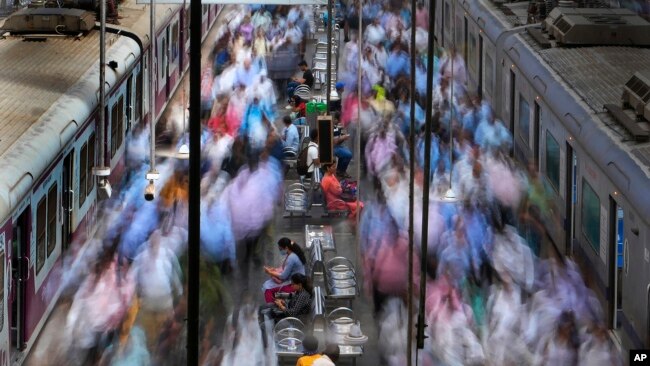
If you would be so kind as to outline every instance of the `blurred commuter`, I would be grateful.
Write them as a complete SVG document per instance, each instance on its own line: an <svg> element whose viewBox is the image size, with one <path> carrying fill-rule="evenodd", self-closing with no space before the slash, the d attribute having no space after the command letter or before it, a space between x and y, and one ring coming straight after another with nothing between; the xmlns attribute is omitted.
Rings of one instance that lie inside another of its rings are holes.
<svg viewBox="0 0 650 366"><path fill-rule="evenodd" d="M178 260L172 251L161 244L161 231L155 231L151 236L146 247L135 259L133 266L135 271L138 291L141 301L141 310L139 316L139 321L146 335L148 349L154 352L161 326L172 316L175 296L180 296L183 291L180 280L180 268Z"/></svg>

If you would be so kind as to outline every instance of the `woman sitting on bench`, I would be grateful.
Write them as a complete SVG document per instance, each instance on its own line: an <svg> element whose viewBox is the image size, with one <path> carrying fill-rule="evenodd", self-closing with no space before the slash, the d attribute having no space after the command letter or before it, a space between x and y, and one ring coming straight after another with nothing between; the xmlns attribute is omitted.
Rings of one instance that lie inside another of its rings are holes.
<svg viewBox="0 0 650 366"><path fill-rule="evenodd" d="M352 200L348 199L349 202L343 199L343 191L340 183L336 177L336 163L331 164L323 164L323 168L325 169L325 174L321 182L321 186L323 194L327 203L327 209L329 210L350 211L348 218L355 218L357 213L357 204L360 211L363 207L363 203L355 198Z"/></svg>
<svg viewBox="0 0 650 366"><path fill-rule="evenodd" d="M291 276L291 286L293 292L289 295L288 300L279 299L275 299L273 309L270 314L275 321L286 317L296 317L302 315L309 314L311 310L313 291L309 278L301 274L297 273Z"/></svg>
<svg viewBox="0 0 650 366"><path fill-rule="evenodd" d="M265 271L271 278L263 284L264 297L266 303L274 303L275 292L293 292L293 287L291 284L291 278L294 274L298 273L305 276L305 268L306 258L300 246L289 239L285 237L278 240L278 246L281 254L285 256L282 266L278 268L264 267Z"/></svg>

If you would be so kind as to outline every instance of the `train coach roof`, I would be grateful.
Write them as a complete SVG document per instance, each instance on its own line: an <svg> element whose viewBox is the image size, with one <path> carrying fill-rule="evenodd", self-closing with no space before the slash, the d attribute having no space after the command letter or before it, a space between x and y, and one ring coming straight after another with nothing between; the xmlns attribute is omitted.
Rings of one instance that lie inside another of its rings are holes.
<svg viewBox="0 0 650 366"><path fill-rule="evenodd" d="M24 197L61 151L74 136L98 104L99 72L99 31L92 31L78 39L71 37L46 37L44 41L27 41L22 37L8 36L0 39L0 130L0 223L11 213L17 202ZM118 60L118 67L115 71L107 68L106 77L107 83L112 86L127 72L127 68L141 54L136 41L122 35L106 34L107 61ZM120 6L120 28L129 30L137 35L145 48L149 43L149 7L135 4L135 0L128 0ZM156 24L166 24L178 5L162 5L156 7Z"/></svg>
<svg viewBox="0 0 650 366"><path fill-rule="evenodd" d="M538 85L543 80L544 100L559 118L567 129L582 145L591 157L614 184L635 206L640 215L646 220L650 217L650 196L647 191L650 184L650 166L634 152L649 145L635 143L628 138L617 123L612 120L599 104L603 101L620 105L623 85L635 72L642 71L645 75L650 67L641 60L650 56L650 50L624 47L593 47L541 49L535 46L525 33L521 33L516 36L510 37L504 42L504 49L508 50L509 56L518 59L518 67L527 78L531 84ZM580 68L586 62L590 67Z"/></svg>

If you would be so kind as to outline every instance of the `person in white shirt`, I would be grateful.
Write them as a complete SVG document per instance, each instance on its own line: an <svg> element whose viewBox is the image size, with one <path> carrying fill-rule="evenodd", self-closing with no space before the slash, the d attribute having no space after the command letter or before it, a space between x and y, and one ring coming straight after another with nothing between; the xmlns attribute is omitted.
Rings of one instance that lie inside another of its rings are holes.
<svg viewBox="0 0 650 366"><path fill-rule="evenodd" d="M308 173L313 173L315 168L320 168L319 150L318 143L319 134L317 129L310 130L310 142L308 146L307 159Z"/></svg>

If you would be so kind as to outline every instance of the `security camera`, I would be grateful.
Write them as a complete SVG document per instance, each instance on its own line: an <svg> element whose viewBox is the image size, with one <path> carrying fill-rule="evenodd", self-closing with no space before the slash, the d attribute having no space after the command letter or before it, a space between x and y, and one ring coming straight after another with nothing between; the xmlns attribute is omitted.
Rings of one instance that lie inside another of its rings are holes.
<svg viewBox="0 0 650 366"><path fill-rule="evenodd" d="M100 179L98 183L98 199L101 200L109 199L111 196L112 192L112 188L108 180L106 179Z"/></svg>
<svg viewBox="0 0 650 366"><path fill-rule="evenodd" d="M145 189L144 196L145 200L150 201L152 201L155 197L155 190L154 181L152 180L150 180L148 185L147 185Z"/></svg>

